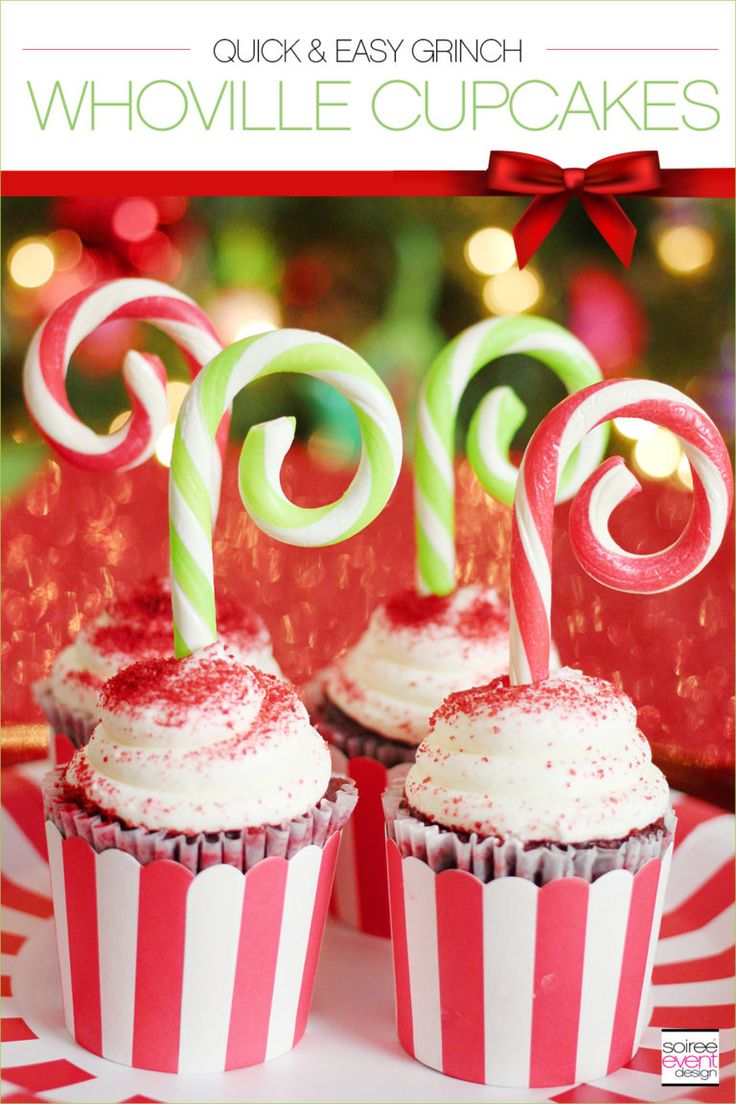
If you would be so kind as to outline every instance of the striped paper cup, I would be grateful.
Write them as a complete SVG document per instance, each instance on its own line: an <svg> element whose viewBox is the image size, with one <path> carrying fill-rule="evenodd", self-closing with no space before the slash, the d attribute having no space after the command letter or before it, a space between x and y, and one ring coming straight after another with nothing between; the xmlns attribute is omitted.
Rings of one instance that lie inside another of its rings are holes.
<svg viewBox="0 0 736 1104"><path fill-rule="evenodd" d="M590 883L576 877L560 878L541 887L522 877L506 876L483 883L469 872L453 869L435 873L426 863L412 856L403 858L394 840L387 841L398 1030L401 1045L417 1060L450 1076L491 1085L524 1088L559 1086L602 1078L630 1061L647 1020L647 1000L672 845L661 859L651 859L635 874L617 869Z"/></svg>
<svg viewBox="0 0 736 1104"><path fill-rule="evenodd" d="M244 873L224 862L194 874L181 863L165 860L144 864L117 847L97 852L81 837L64 838L50 820L46 827L65 1020L70 1033L82 1047L113 1061L140 1068L181 1073L217 1072L262 1063L292 1050L305 1031L341 833L332 834L323 848L310 843L289 859L268 856Z"/></svg>
<svg viewBox="0 0 736 1104"><path fill-rule="evenodd" d="M333 773L347 776L356 784L359 799L354 812L344 829L342 846L338 857L330 911L340 920L367 934L389 938L391 933L385 850L386 838L382 795L396 775L404 775L407 768L404 763L388 769L377 760L364 756L348 758L338 748L330 745Z"/></svg>
<svg viewBox="0 0 736 1104"><path fill-rule="evenodd" d="M70 761L77 749L65 733L56 731L50 727L49 736L49 763L53 766L59 766L64 765Z"/></svg>

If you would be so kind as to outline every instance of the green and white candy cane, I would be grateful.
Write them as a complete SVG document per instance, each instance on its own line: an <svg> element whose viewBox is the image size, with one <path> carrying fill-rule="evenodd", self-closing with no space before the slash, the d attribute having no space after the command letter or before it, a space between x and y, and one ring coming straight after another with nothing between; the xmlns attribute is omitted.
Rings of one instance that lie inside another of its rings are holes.
<svg viewBox="0 0 736 1104"><path fill-rule="evenodd" d="M501 356L524 353L544 363L559 377L570 394L601 379L600 368L586 347L568 331L554 322L531 316L516 316L482 321L463 331L439 354L424 380L419 394L414 462L415 474L415 516L417 547L417 587L422 593L449 594L456 587L454 461L456 420L461 398L470 380L485 366ZM518 471L509 459L509 447L526 414L526 408L512 389L506 386L492 389L479 404L471 420L466 445L468 459L486 491L501 502L512 504ZM570 459L561 479L557 502L572 497L600 461L606 446L609 431L604 425L588 435Z"/></svg>
<svg viewBox="0 0 736 1104"><path fill-rule="evenodd" d="M239 341L218 354L195 379L182 405L176 428L169 482L169 508L175 651L180 657L217 640L213 571L210 474L218 425L237 395L255 380L281 373L294 373L317 378L335 387L350 403L358 419L363 448L356 474L342 497L332 504L309 509L297 506L286 497L281 485L281 466L295 436L295 418L283 417L251 428L242 447L239 466L239 488L242 502L256 525L271 536L287 544L316 547L338 543L361 531L380 513L393 491L401 467L402 445L400 421L389 392L374 371L359 355L330 337L308 331L286 329Z"/></svg>

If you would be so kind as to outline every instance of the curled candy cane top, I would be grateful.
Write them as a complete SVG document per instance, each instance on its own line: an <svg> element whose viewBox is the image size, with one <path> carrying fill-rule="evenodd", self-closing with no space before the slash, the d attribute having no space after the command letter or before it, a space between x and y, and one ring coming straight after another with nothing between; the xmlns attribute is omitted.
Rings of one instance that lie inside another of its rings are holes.
<svg viewBox="0 0 736 1104"><path fill-rule="evenodd" d="M76 418L66 394L66 377L72 355L79 344L105 322L124 319L150 322L170 336L184 353L193 375L202 368L222 347L206 314L185 294L160 282L146 279L116 279L82 291L60 306L35 333L28 350L23 371L24 396L31 416L45 438L64 457L79 466L95 470L113 470L134 468L152 455L158 435L168 421L165 369L158 357L130 351L123 364L123 380L131 403L131 417L117 432L99 435Z"/></svg>
<svg viewBox="0 0 736 1104"><path fill-rule="evenodd" d="M620 457L607 460L586 480L570 510L571 545L582 567L599 582L612 588L635 593L654 593L671 589L691 579L710 561L721 543L733 501L733 477L726 447L714 423L696 403L670 385L645 380L609 380L587 388L563 400L539 425L525 453L516 492L512 533L510 667L511 683L537 682L547 677L549 669L551 591L551 560L554 499L560 473L572 452L586 434L604 422L617 417L641 418L666 427L676 435L690 463L694 487L691 515L680 537L668 548L646 556L628 552L617 545L608 529L611 514L618 505L640 488Z"/></svg>
<svg viewBox="0 0 736 1104"><path fill-rule="evenodd" d="M360 425L362 448L358 469L347 490L337 502L316 508L299 508L286 497L281 485L281 465L295 435L295 419L283 418L253 427L246 436L239 464L239 490L245 508L262 531L285 543L314 547L338 543L365 528L382 511L398 479L402 457L400 421L388 390L366 362L349 348L326 336L303 330L281 330L237 342L218 355L197 378L182 404L174 441L169 487L172 582L176 655L185 655L216 640L211 517L213 508L207 482L213 442L222 417L238 393L255 380L285 371L316 378L332 385L350 402Z"/></svg>
<svg viewBox="0 0 736 1104"><path fill-rule="evenodd" d="M586 347L563 327L544 319L527 316L486 320L468 328L447 346L433 364L424 381L419 395L415 452L415 496L418 588L425 593L446 594L455 588L454 463L456 421L462 395L471 379L486 365L502 356L525 353L549 367L572 393L601 379L600 369ZM518 473L508 456L514 434L524 421L526 409L510 387L498 387L491 390L476 409L468 431L467 455L484 488L499 501L512 503ZM558 501L571 497L603 455L607 439L607 427L601 427L582 442L565 469L558 491Z"/></svg>

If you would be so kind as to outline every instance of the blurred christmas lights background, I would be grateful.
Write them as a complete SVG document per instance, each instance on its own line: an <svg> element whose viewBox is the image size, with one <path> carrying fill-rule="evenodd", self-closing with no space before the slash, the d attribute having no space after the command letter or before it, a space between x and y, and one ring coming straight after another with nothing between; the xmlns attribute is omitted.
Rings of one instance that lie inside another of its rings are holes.
<svg viewBox="0 0 736 1104"><path fill-rule="evenodd" d="M171 282L192 295L210 314L224 342L284 324L323 331L360 350L388 382L409 427L419 377L446 340L484 315L535 312L565 323L591 348L606 375L644 375L673 383L695 397L728 433L732 428L733 204L716 200L633 200L627 206L639 232L632 271L624 271L577 204L573 204L527 268L519 272L509 231L525 206L520 199L352 199L127 197L119 198L5 199L3 209L5 289L3 309L3 437L20 444L34 439L20 393L20 367L29 337L45 315L78 290L98 280L137 274ZM144 342L135 323L117 323L106 327L80 349L70 380L71 401L81 416L100 431L125 414L119 367L123 351ZM274 379L255 387L236 412L234 433L241 436L248 423L288 410L299 415L299 432L353 450L356 430L339 399L316 383L306 387ZM529 427L564 393L551 373L525 360L523 374L511 359L491 369L470 390L462 413L467 415L488 383L512 378L530 409ZM638 468L661 479L677 473L679 457L666 433L653 434L648 444L637 446ZM171 379L187 377L183 364L167 350ZM166 338L151 334L148 346L166 350ZM172 387L172 416L181 400L183 387Z"/></svg>
<svg viewBox="0 0 736 1104"><path fill-rule="evenodd" d="M107 479L108 506L94 498L94 481L55 464L30 422L21 395L21 365L30 336L46 315L73 293L99 280L131 274L174 283L207 309L224 343L282 325L323 331L360 351L385 379L399 407L411 448L413 405L420 378L445 342L482 317L525 312L543 315L570 327L592 350L606 376L636 375L667 381L687 392L711 414L731 446L733 439L733 203L723 200L630 200L625 207L639 230L632 269L626 272L575 203L525 270L517 269L510 231L526 205L516 198L135 198L6 199L3 203L3 492L5 545L3 664L12 684L25 688L11 710L13 722L29 720L27 689L79 622L116 580L153 566L165 570L165 554L111 562L110 537L130 500L130 480L141 479L152 496L164 489L175 416L187 387L185 364L162 335L137 323L109 323L81 345L69 377L69 396L78 415L101 432L127 417L119 367L128 348L160 352L168 366L171 426L162 434L149 472ZM294 651L291 674L298 679L308 675L307 646L321 659L354 637L376 597L412 577L410 499L407 482L398 495L406 541L388 570L358 554L360 540L338 553L286 554L265 541L271 565L262 580L253 560L253 590L291 621L280 635ZM731 573L728 549L717 573L702 582L691 616L713 652L694 689L675 654L687 637L690 656L700 648L686 621L676 616L668 637L677 696L711 696L690 725L692 746L664 722L660 702L647 734L676 746L683 762L722 770L732 762L729 703L732 663L722 656L725 675L712 675L715 643L730 632ZM307 458L339 480L358 447L357 425L341 397L319 382L281 378L256 383L236 406L232 435L240 438L250 424L284 413L294 413ZM38 503L79 477L78 510L90 509L85 536L98 531L99 562L75 599L68 580L65 613L52 632L29 643L54 562L28 567L49 528L26 529L21 518L44 519ZM689 468L673 435L646 423L621 421L615 428L611 446L626 456L651 491L659 533L677 533L687 507ZM337 565L352 547L350 584L367 588L347 627L323 647L307 626L312 613L304 613L305 644L285 606L296 599L273 564L292 563L309 579L316 563ZM527 358L509 357L483 370L470 386L462 403L458 444L482 392L499 381L512 383L530 412L515 444L522 449L529 431L565 392L552 373ZM504 585L507 517L499 518L496 537L478 532L478 509L486 525L492 509L461 460L461 500L472 512L458 522L463 579L483 576ZM585 629L578 615L587 601L594 622L601 602L576 575L566 576L568 633L575 661ZM228 538L255 548L256 537L241 519L222 539L226 561ZM650 610L682 609L688 603L684 590L680 599L661 599ZM652 704L640 686L638 705ZM166 543L163 500L160 541ZM651 538L632 535L636 548Z"/></svg>

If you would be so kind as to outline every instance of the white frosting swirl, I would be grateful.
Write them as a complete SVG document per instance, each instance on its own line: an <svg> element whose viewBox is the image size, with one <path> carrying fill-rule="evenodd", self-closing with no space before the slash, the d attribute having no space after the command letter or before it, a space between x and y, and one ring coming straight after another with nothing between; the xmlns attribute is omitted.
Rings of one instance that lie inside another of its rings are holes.
<svg viewBox="0 0 736 1104"><path fill-rule="evenodd" d="M216 643L183 660L159 659L131 665L106 683L99 702L100 720L87 746L77 752L66 770L66 784L92 805L130 825L192 834L202 831L234 830L284 822L307 812L325 794L330 776L330 756L325 742L311 726L306 709L289 683L239 662Z"/></svg>
<svg viewBox="0 0 736 1104"><path fill-rule="evenodd" d="M379 605L372 614L367 629L357 642L325 676L324 693L339 709L365 727L391 739L415 745L425 736L429 716L451 692L484 684L508 668L509 609L494 590L476 585L461 588L446 597L420 597L410 591Z"/></svg>
<svg viewBox="0 0 736 1104"><path fill-rule="evenodd" d="M492 836L571 843L622 838L659 820L669 807L669 790L663 774L652 764L649 743L637 729L635 704L609 683L564 667L537 684L510 686L504 678L482 688L452 695L431 718L431 731L418 748L416 761L407 775L405 792L408 804L426 819L450 828Z"/></svg>
<svg viewBox="0 0 736 1104"><path fill-rule="evenodd" d="M97 711L97 699L104 683L121 669L135 662L173 654L173 627L170 581L155 577L114 602L99 616L81 629L75 641L58 654L49 676L49 687L57 704L73 712L95 718ZM232 603L221 603L223 615L219 628L220 638L230 652L243 662L280 676L281 672L273 656L269 635L264 622L251 610L240 610Z"/></svg>

